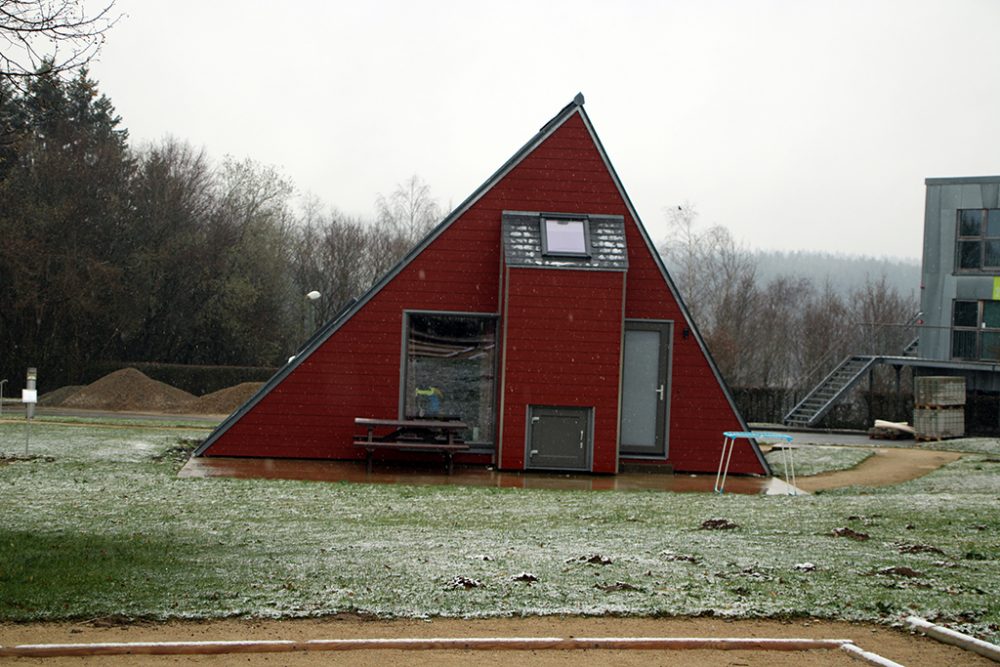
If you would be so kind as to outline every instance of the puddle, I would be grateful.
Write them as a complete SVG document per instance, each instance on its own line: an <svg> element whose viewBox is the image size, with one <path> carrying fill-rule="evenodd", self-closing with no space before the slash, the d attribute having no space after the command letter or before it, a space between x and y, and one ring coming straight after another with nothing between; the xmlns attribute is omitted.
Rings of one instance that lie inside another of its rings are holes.
<svg viewBox="0 0 1000 667"><path fill-rule="evenodd" d="M479 467L456 467L452 475L447 475L444 469L377 465L371 473L367 472L364 462L258 458L199 457L190 459L179 473L179 477L223 477L387 484L475 486L513 488L600 491L628 491L651 490L675 492L713 492L715 474L676 474L627 472L616 475L567 474L532 472L509 472ZM726 480L725 493L754 494L766 493L774 480L768 478L729 475Z"/></svg>

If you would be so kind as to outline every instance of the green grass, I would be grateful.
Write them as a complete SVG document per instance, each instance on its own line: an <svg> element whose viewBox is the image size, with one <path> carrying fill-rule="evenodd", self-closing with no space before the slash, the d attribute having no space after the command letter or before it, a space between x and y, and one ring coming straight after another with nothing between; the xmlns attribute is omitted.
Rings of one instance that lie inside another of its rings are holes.
<svg viewBox="0 0 1000 667"><path fill-rule="evenodd" d="M1000 625L1000 448L994 440L991 453L974 454L916 481L884 489L855 488L800 497L570 491L176 478L184 450L205 431L35 424L31 459L0 464L0 620L19 621L124 615L145 618L248 616L305 616L355 611L387 616L573 614L812 616L893 622L912 612L997 640ZM0 424L0 452L19 454L24 434L22 424ZM740 526L732 530L701 530L702 521L723 516ZM864 542L830 534L843 526L871 536ZM449 585L456 576L478 580L482 585L468 589ZM919 577L878 573L893 566L911 568ZM598 587L624 582L637 590L605 591ZM512 579L525 570L539 577L536 584ZM609 558L607 566L585 562L594 554ZM805 463L810 447L795 453Z"/></svg>
<svg viewBox="0 0 1000 667"><path fill-rule="evenodd" d="M787 463L790 467L794 462L794 472L798 477L816 475L821 473L849 469L855 467L874 454L874 450L870 448L855 448L843 446L828 447L809 445L803 445L796 448ZM766 458L774 473L783 476L785 463L781 449L776 449L766 454Z"/></svg>

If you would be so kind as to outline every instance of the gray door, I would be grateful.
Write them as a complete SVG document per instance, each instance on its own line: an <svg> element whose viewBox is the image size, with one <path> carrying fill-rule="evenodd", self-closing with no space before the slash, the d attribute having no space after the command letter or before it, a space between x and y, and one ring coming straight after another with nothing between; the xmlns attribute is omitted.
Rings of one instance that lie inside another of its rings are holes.
<svg viewBox="0 0 1000 667"><path fill-rule="evenodd" d="M589 470L591 445L590 428L590 408L580 408L539 406L529 406L528 443L526 467L534 469Z"/></svg>
<svg viewBox="0 0 1000 667"><path fill-rule="evenodd" d="M623 364L620 454L630 456L646 456L662 458L667 456L667 418L669 402L669 358L672 322L653 322L627 321L625 325Z"/></svg>

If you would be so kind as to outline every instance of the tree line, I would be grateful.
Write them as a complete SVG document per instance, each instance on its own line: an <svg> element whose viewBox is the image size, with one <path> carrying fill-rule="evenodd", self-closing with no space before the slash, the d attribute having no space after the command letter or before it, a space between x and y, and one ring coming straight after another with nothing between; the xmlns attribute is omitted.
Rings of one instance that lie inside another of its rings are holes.
<svg viewBox="0 0 1000 667"><path fill-rule="evenodd" d="M27 366L45 367L40 377L48 387L77 382L93 361L155 362L220 365L279 365L303 342L306 326L329 318L394 264L438 219L441 214L426 185L416 176L375 202L375 221L349 217L314 200L297 207L292 183L272 168L248 159L224 158L220 163L183 141L170 139L137 148L131 146L121 118L84 69L67 80L44 68L20 86L0 77L0 351L0 377L15 382ZM322 292L322 299L308 304L303 295L313 289Z"/></svg>
<svg viewBox="0 0 1000 667"><path fill-rule="evenodd" d="M846 292L828 281L818 284L809 277L775 274L763 278L758 255L736 241L724 226L700 226L696 210L688 204L666 210L670 233L659 249L724 378L732 387L800 390L810 388L849 354L901 354L917 335L913 320L919 307L913 291L904 293L883 274L865 275L858 285Z"/></svg>

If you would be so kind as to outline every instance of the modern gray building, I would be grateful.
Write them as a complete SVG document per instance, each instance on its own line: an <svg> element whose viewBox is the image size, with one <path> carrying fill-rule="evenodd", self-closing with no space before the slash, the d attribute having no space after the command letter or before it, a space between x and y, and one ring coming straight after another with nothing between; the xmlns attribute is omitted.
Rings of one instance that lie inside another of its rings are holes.
<svg viewBox="0 0 1000 667"><path fill-rule="evenodd" d="M1000 176L962 178L928 178L925 209L921 300L922 320L919 336L918 355L928 359L982 362L992 365L1000 363L1000 200Z"/></svg>
<svg viewBox="0 0 1000 667"><path fill-rule="evenodd" d="M926 189L921 287L921 310L915 322L916 339L904 349L893 355L853 355L847 358L785 416L784 421L789 425L810 426L817 425L831 407L878 365L888 365L898 370L909 366L914 376L963 376L968 392L1000 392L1000 176L925 179ZM979 422L1000 426L997 414ZM988 397L979 404L987 407L997 402Z"/></svg>

